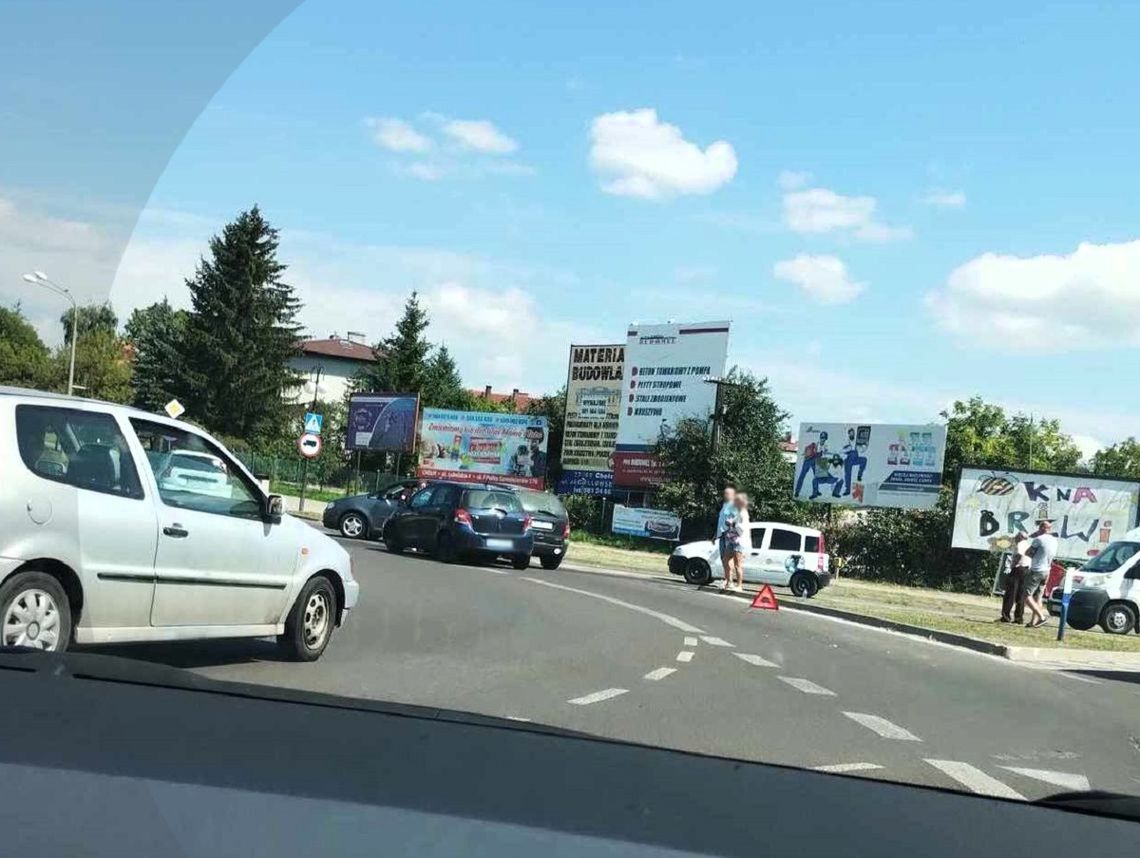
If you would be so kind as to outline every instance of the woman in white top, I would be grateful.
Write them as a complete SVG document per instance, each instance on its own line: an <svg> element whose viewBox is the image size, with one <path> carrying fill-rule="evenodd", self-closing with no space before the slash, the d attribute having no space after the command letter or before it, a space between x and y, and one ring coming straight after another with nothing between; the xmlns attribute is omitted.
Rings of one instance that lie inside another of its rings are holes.
<svg viewBox="0 0 1140 858"><path fill-rule="evenodd" d="M730 583L730 589L736 592L743 592L743 584L744 559L751 552L750 519L748 508L748 496L744 493L737 493L734 503L737 510L733 530L733 547L734 551L732 569L734 581Z"/></svg>

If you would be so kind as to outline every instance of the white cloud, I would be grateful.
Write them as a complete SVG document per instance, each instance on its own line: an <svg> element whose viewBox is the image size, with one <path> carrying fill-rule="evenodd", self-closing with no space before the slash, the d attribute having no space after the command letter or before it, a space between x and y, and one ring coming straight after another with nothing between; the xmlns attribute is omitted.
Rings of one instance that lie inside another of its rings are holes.
<svg viewBox="0 0 1140 858"><path fill-rule="evenodd" d="M376 143L386 149L396 152L411 152L420 153L428 151L434 147L431 139L417 131L406 121L396 118L367 118L366 123L373 131L373 138Z"/></svg>
<svg viewBox="0 0 1140 858"><path fill-rule="evenodd" d="M927 305L945 330L996 349L1049 353L1080 348L1114 348L1140 344L1140 240L1116 244L1081 243L1072 254L1024 257L987 253L970 260L952 271L943 287L927 295Z"/></svg>
<svg viewBox="0 0 1140 858"><path fill-rule="evenodd" d="M595 171L605 177L601 189L610 194L658 200L681 194L708 194L730 181L737 171L737 160L733 147L725 141L714 142L702 151L700 146L685 140L679 127L659 121L655 109L642 109L604 114L593 119L590 131L591 144L590 161Z"/></svg>
<svg viewBox="0 0 1140 858"><path fill-rule="evenodd" d="M787 227L796 233L817 234L837 232L863 241L882 242L911 237L911 229L904 227L892 227L875 220L877 201L873 196L844 196L824 187L785 192L783 199L784 221Z"/></svg>
<svg viewBox="0 0 1140 858"><path fill-rule="evenodd" d="M407 175L425 181L435 181L444 177L447 173L446 169L442 164L420 161L416 161L398 168Z"/></svg>
<svg viewBox="0 0 1140 858"><path fill-rule="evenodd" d="M961 209L965 207L967 200L965 192L958 190L952 190L940 188L933 188L923 194L921 200L924 204L941 209Z"/></svg>
<svg viewBox="0 0 1140 858"><path fill-rule="evenodd" d="M782 170L777 177L777 184L781 189L789 191L805 187L811 181L813 177L810 172L802 171Z"/></svg>
<svg viewBox="0 0 1140 858"><path fill-rule="evenodd" d="M520 147L516 141L503 133L490 120L446 120L442 127L443 132L463 148L483 153L494 154L507 154L515 151Z"/></svg>
<svg viewBox="0 0 1140 858"><path fill-rule="evenodd" d="M773 273L776 278L793 283L815 301L822 304L840 304L852 301L865 289L866 283L853 281L848 274L845 264L837 257L829 255L812 255L800 254L792 259L780 261L774 265Z"/></svg>

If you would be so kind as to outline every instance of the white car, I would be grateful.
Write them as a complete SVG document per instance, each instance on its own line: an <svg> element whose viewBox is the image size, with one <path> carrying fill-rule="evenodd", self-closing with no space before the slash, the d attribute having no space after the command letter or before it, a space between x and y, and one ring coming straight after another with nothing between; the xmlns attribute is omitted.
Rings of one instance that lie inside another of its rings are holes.
<svg viewBox="0 0 1140 858"><path fill-rule="evenodd" d="M148 454L159 480L160 486L163 490L189 491L229 498L232 491L225 463L218 456L207 453L181 450L176 452Z"/></svg>
<svg viewBox="0 0 1140 858"><path fill-rule="evenodd" d="M830 582L830 558L826 552L823 534L815 529L776 522L752 522L751 527L751 551L745 556L744 581L789 587L796 596L811 597ZM703 585L724 577L718 546L712 539L683 544L675 549L668 561L669 571L682 576L691 584Z"/></svg>
<svg viewBox="0 0 1140 858"><path fill-rule="evenodd" d="M329 537L284 513L281 497L263 493L254 477L215 439L191 425L124 406L47 393L0 387L0 630L0 645L60 651L71 645L276 635L293 657L309 662L319 657L360 593L347 552ZM206 481L173 478L188 461L210 468Z"/></svg>

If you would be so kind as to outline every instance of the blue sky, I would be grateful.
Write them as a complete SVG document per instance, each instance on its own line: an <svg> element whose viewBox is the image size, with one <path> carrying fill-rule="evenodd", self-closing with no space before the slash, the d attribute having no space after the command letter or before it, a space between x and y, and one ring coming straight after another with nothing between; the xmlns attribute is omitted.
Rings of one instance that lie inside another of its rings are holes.
<svg viewBox="0 0 1140 858"><path fill-rule="evenodd" d="M307 304L303 319L316 334L353 329L381 337L410 288L421 289L469 384L544 390L559 386L570 341L620 339L626 321L734 319L729 358L769 377L780 400L799 419L929 420L952 398L978 393L1016 408L1060 416L1069 430L1105 443L1135 432L1125 390L1140 338L1140 176L1137 172L1140 8L966 3L935 7L925 4L585 3L375 4L353 0L308 0L268 34L223 83L174 150L116 272L104 283L87 275L91 295L107 289L119 312L168 294L176 301L206 238L237 211L256 201L283 233L282 253ZM80 266L83 251L118 258L98 236L129 232L132 170L164 141L119 133L90 139L86 164L52 159L54 150L0 137L0 231L23 241L46 229L89 245L58 264ZM75 66L46 70L20 61L19 89L30 101L49 74L59 82L110 63L105 85L138 87L138 100L195 118L194 99L166 99L178 76L148 88L148 75L169 51L132 51L129 32L113 58L80 50ZM217 48L215 58L175 54L186 77L207 82L228 60ZM79 134L91 105L60 102ZM166 22L175 46L178 28L203 26L188 19ZM52 257L41 244L27 258Z"/></svg>

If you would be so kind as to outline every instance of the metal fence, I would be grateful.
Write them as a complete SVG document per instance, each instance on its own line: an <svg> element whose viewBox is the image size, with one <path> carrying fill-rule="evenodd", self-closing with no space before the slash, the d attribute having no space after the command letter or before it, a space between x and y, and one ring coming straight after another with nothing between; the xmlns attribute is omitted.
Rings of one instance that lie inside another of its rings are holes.
<svg viewBox="0 0 1140 858"><path fill-rule="evenodd" d="M236 456L256 477L270 480L271 485L284 483L299 486L304 474L308 488L323 491L343 491L345 495L374 491L396 480L396 476L389 472L378 470L362 470L358 474L354 466L338 462L317 460L309 462L306 475L304 460L293 457L268 456L251 453L241 453Z"/></svg>

